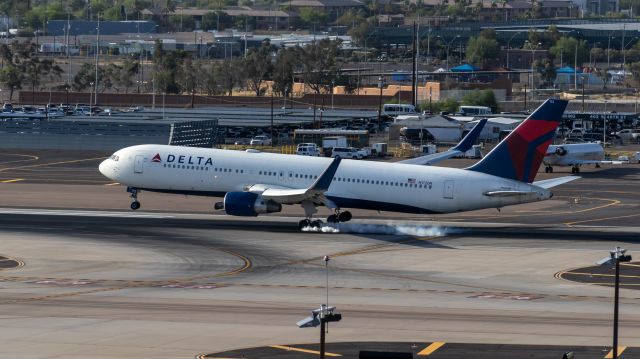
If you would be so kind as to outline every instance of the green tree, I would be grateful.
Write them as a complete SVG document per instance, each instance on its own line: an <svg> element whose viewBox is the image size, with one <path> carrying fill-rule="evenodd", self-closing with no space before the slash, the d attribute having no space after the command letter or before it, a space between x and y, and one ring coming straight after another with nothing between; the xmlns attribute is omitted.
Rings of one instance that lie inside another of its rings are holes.
<svg viewBox="0 0 640 359"><path fill-rule="evenodd" d="M324 25L327 19L327 15L325 12L311 8L301 8L299 12L299 18L302 23L306 25L311 26L314 24Z"/></svg>
<svg viewBox="0 0 640 359"><path fill-rule="evenodd" d="M487 59L496 58L499 52L499 47L498 43L495 39L487 37L481 36L476 37L471 37L467 43L466 60L470 63L474 64L483 65Z"/></svg>
<svg viewBox="0 0 640 359"><path fill-rule="evenodd" d="M462 105L479 106L486 106L491 108L494 113L497 113L498 109L498 104L494 94L492 90L488 89L489 90L474 90L462 98Z"/></svg>
<svg viewBox="0 0 640 359"><path fill-rule="evenodd" d="M264 94L264 90L262 87L263 82L269 78L273 70L273 66L271 60L273 48L268 41L262 43L261 48L251 49L244 60L244 68L247 79L247 87L251 90L255 92L256 96L260 96Z"/></svg>
<svg viewBox="0 0 640 359"><path fill-rule="evenodd" d="M15 66L11 65L5 65L0 71L0 81L5 87L9 89L9 102L12 102L14 91L22 88L22 83L24 79L24 74L20 69Z"/></svg>
<svg viewBox="0 0 640 359"><path fill-rule="evenodd" d="M304 53L302 58L304 82L317 93L321 93L323 89L328 90L331 84L336 78L340 64L337 54L341 41L333 41L328 39L324 39L308 46L304 49Z"/></svg>
<svg viewBox="0 0 640 359"><path fill-rule="evenodd" d="M285 95L285 88L289 94L293 87L294 78L294 74L302 70L300 59L303 55L303 49L299 47L293 47L291 48L283 48L278 51L273 68L273 76L272 78L274 82L273 88L275 92L283 96Z"/></svg>
<svg viewBox="0 0 640 359"><path fill-rule="evenodd" d="M581 66L583 62L588 61L588 57L589 53L587 44L585 40L578 40L572 37L561 37L556 43L556 44L549 49L549 53L555 58L560 58L561 54L563 58L563 62L568 63L573 63L575 59L576 49L577 51L577 60L578 66Z"/></svg>

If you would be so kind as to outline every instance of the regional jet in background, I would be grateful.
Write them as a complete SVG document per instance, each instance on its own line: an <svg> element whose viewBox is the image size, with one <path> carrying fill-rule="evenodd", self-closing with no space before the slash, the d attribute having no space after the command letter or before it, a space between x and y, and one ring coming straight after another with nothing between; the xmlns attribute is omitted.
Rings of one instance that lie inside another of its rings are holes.
<svg viewBox="0 0 640 359"><path fill-rule="evenodd" d="M283 205L301 205L305 218L298 223L300 228L322 226L322 221L312 219L319 206L325 206L334 212L327 218L327 222L347 222L353 217L346 209L357 208L374 210L429 214L459 212L546 200L552 197L551 188L577 178L572 176L533 182L567 105L567 100L548 99L478 163L466 169L426 166L411 164L350 160L265 153L159 145L138 145L119 150L100 164L99 169L105 176L127 186L132 198L131 209L139 209L138 195L141 190L168 193L224 197L223 201L216 203L214 208L236 216L256 216L260 214L280 212Z"/></svg>
<svg viewBox="0 0 640 359"><path fill-rule="evenodd" d="M406 164L433 165L439 162L456 156L463 155L476 143L479 136L487 121L487 119L481 119L467 134L457 145L444 152L430 154L397 162L395 163Z"/></svg>
<svg viewBox="0 0 640 359"><path fill-rule="evenodd" d="M618 161L604 160L605 156L604 148L598 143L584 143L557 145L550 145L543 160L545 167L545 172L549 173L553 173L553 166L571 166L571 173L579 173L582 165L592 164L598 167L602 164L622 164L622 161Z"/></svg>

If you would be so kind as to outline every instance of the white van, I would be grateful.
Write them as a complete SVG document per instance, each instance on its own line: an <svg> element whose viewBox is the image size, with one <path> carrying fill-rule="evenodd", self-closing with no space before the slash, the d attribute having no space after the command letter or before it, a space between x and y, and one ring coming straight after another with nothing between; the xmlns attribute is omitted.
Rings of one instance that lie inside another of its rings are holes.
<svg viewBox="0 0 640 359"><path fill-rule="evenodd" d="M320 150L318 146L314 143L302 143L297 146L296 154L306 156L313 156L315 157L320 156Z"/></svg>
<svg viewBox="0 0 640 359"><path fill-rule="evenodd" d="M416 114L416 110L414 106L409 104L384 104L383 106L382 115L390 116L391 117L395 117L399 115L407 115Z"/></svg>
<svg viewBox="0 0 640 359"><path fill-rule="evenodd" d="M492 111L490 107L484 106L460 106L458 110L458 113L463 116L472 116L487 115L492 114Z"/></svg>

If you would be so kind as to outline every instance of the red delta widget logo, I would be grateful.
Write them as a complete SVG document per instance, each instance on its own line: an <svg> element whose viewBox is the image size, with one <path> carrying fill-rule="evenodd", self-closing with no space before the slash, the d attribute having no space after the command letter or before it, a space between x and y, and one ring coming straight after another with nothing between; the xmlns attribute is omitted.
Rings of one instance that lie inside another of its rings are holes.
<svg viewBox="0 0 640 359"><path fill-rule="evenodd" d="M213 165L212 159L211 157L195 156L189 156L183 155L175 156L177 155L168 154L166 160L167 163L187 164L192 165ZM161 154L157 153L150 161L158 163L162 162Z"/></svg>

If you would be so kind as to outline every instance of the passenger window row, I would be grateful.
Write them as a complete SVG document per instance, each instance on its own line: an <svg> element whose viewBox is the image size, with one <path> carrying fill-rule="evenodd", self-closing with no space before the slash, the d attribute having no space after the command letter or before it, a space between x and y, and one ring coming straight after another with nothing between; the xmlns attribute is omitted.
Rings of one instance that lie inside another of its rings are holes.
<svg viewBox="0 0 640 359"><path fill-rule="evenodd" d="M420 184L404 182L385 181L365 179L353 178L334 177L333 181L353 183L369 184L373 185L390 186L400 187L415 188L426 188L424 189L430 188L429 186Z"/></svg>
<svg viewBox="0 0 640 359"><path fill-rule="evenodd" d="M204 166L193 166L183 165L167 164L163 164L163 167L170 168L184 169L191 170L200 170L209 171L209 168Z"/></svg>

